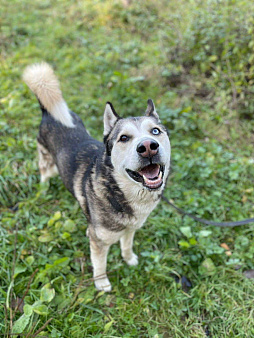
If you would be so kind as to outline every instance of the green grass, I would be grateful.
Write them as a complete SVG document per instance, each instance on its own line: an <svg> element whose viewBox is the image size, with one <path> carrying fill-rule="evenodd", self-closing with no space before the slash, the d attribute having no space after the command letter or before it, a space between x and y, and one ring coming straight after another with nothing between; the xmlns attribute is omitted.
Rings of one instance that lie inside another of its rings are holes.
<svg viewBox="0 0 254 338"><path fill-rule="evenodd" d="M2 0L0 18L0 212L0 332L8 338L11 332L19 332L30 338L47 323L39 335L50 337L252 337L254 333L253 303L254 299L253 280L245 277L243 272L254 268L254 249L253 224L239 228L225 229L204 226L179 215L162 201L135 237L135 250L141 259L138 267L128 267L121 261L119 244L112 247L108 259L109 276L113 286L112 294L97 293L93 285L88 239L85 235L86 221L78 205L57 177L44 187L40 187L36 149L36 136L41 117L37 101L20 78L26 65L43 60L53 65L60 80L64 96L70 108L80 115L93 136L102 140L102 116L106 101L111 101L121 116L139 115L145 108L147 98L153 98L162 120L169 129L172 147L172 171L165 194L179 206L201 217L218 221L238 220L254 216L253 161L253 113L254 109L253 88L253 5L248 1L226 1L223 6L215 1L151 1L135 2L125 9L120 1L60 1ZM181 276L187 277L192 286L186 287L177 282ZM20 311L14 309L24 296ZM227 243L229 250L222 248L221 243Z"/></svg>

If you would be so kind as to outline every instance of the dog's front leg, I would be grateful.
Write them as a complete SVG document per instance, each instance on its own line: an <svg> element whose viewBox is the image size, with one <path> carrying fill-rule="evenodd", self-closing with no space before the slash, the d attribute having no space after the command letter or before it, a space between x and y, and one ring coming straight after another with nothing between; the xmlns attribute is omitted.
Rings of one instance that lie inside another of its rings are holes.
<svg viewBox="0 0 254 338"><path fill-rule="evenodd" d="M110 292L111 290L111 285L108 278L107 277L106 271L107 261L107 256L110 246L111 245L106 245L101 242L97 242L91 239L90 240L90 245L91 259L93 267L93 274L95 286L98 290L101 290L106 292Z"/></svg>
<svg viewBox="0 0 254 338"><path fill-rule="evenodd" d="M125 260L128 265L130 265L134 266L138 264L138 256L134 253L132 248L133 246L133 241L135 233L135 231L126 231L120 240L121 247L121 251L123 259Z"/></svg>

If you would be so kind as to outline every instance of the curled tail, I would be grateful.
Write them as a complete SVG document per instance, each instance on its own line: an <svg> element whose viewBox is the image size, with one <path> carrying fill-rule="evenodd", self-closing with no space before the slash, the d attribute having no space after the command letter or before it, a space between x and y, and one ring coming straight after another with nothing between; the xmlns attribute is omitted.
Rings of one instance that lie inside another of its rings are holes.
<svg viewBox="0 0 254 338"><path fill-rule="evenodd" d="M70 127L74 127L73 121L67 105L62 96L62 91L61 93L59 82L52 68L46 63L42 62L43 63L34 64L26 68L23 74L23 79L32 91L37 97L42 106L52 115L54 119L60 122L65 126Z"/></svg>

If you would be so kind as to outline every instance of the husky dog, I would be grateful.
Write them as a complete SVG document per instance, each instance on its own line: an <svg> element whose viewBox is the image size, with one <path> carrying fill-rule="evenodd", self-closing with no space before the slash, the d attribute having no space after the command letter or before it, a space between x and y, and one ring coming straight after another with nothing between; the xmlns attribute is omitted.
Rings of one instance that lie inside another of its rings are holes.
<svg viewBox="0 0 254 338"><path fill-rule="evenodd" d="M151 212L158 204L169 173L170 161L170 142L165 128L160 121L152 100L148 99L148 105L144 116L137 117L121 118L115 111L110 101L106 105L104 115L104 143L99 142L90 136L80 118L69 109L63 98L58 81L51 67L45 63L30 65L24 72L23 79L35 94L40 104L42 115L38 138L39 167L42 182L59 173L66 187L78 201L87 218L88 224L87 235L90 240L90 249L95 285L98 290L111 291L111 285L106 274L107 255L111 245L120 240L122 258L130 265L138 265L138 258L132 248L135 231L142 226Z"/></svg>

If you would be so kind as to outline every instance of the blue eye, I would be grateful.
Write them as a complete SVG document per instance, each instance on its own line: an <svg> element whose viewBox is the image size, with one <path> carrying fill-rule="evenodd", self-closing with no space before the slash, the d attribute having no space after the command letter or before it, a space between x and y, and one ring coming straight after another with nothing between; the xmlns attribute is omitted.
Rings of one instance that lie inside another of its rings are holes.
<svg viewBox="0 0 254 338"><path fill-rule="evenodd" d="M153 135L158 135L162 132L157 128L153 128L151 131Z"/></svg>

